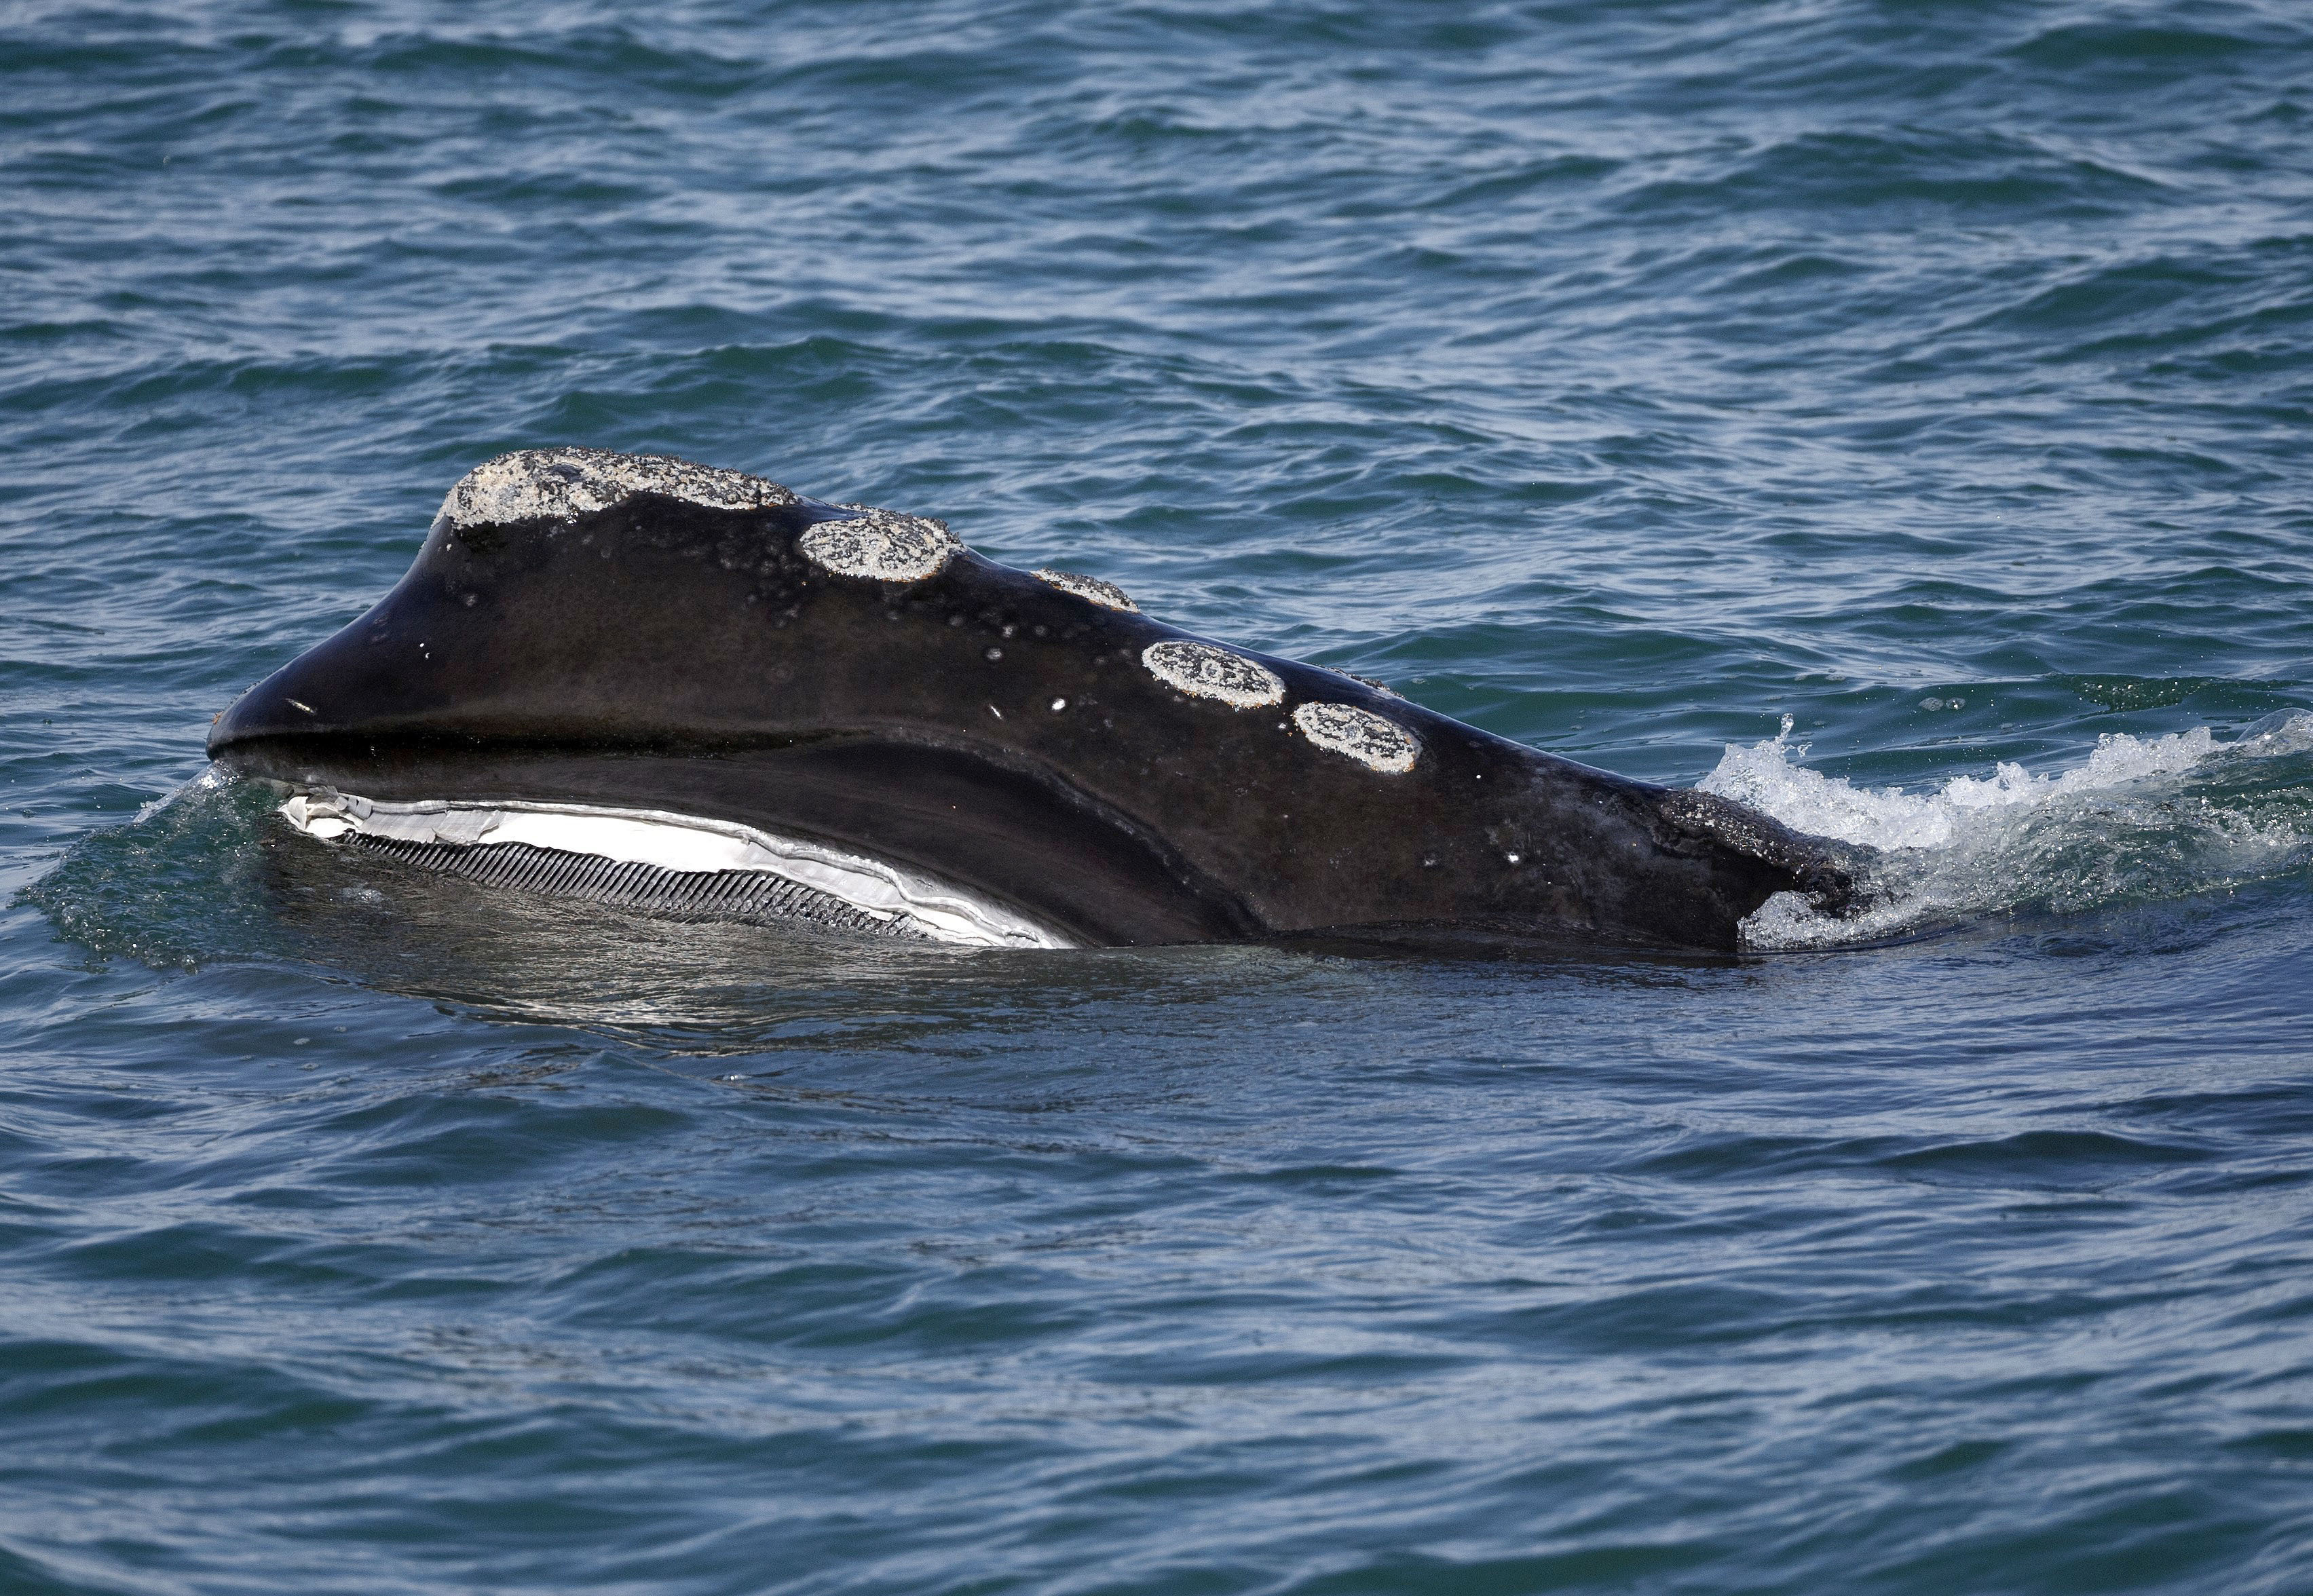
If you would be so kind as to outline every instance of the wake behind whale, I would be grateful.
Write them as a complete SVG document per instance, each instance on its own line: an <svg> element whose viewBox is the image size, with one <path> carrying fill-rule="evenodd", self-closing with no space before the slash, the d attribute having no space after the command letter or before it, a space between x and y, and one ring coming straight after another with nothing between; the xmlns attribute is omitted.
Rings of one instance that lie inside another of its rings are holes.
<svg viewBox="0 0 2313 1596"><path fill-rule="evenodd" d="M1147 616L1109 583L1054 570L1019 572L972 555L937 520L807 499L766 479L664 457L564 449L518 452L479 467L452 488L409 574L368 613L248 692L213 727L208 749L221 767L283 785L282 816L312 837L496 884L689 914L770 916L884 935L996 946L1145 945L1343 933L1564 938L1729 951L1769 899L1793 894L1819 916L1851 912L1858 853L1723 797L1623 779L1490 735L1351 677L1195 637Z"/></svg>
<svg viewBox="0 0 2313 1596"><path fill-rule="evenodd" d="M2010 761L1984 776L1956 775L1927 791L1863 787L1798 764L1788 716L1779 736L1747 747L1729 746L1701 787L1759 809L1801 830L1866 846L1869 905L1836 917L1794 896L1773 899L1743 926L1746 945L1761 949L1825 947L1909 936L2000 916L2036 913L2073 915L2115 904L2228 890L2301 870L2313 856L2313 812L2305 804L2307 765L2313 757L2313 711L2288 708L2261 718L2226 742L2204 726L2142 740L2125 732L2106 732L2083 763L2060 772L2035 774Z"/></svg>

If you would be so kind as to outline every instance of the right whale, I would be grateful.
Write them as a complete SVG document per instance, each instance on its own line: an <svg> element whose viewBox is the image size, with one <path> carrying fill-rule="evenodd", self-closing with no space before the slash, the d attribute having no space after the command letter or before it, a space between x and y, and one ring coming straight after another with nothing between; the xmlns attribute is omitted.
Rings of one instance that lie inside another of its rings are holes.
<svg viewBox="0 0 2313 1596"><path fill-rule="evenodd" d="M937 521L806 499L765 479L669 458L566 447L517 452L479 466L453 487L409 573L372 609L246 693L215 723L207 746L219 765L286 787L283 813L309 834L488 881L684 913L784 916L937 940L1000 945L1147 945L1334 934L1737 949L1740 924L1776 892L1801 893L1832 914L1851 907L1853 853L1719 797L1623 778L1486 733L1350 676L1199 638L1152 618L1097 578L1007 568L971 553Z"/></svg>

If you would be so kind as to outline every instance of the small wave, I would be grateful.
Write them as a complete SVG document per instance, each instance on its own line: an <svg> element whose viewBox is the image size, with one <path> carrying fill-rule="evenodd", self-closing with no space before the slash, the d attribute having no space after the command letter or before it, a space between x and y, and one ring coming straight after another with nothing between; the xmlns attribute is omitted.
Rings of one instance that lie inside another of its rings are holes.
<svg viewBox="0 0 2313 1596"><path fill-rule="evenodd" d="M1876 849L1865 873L1877 906L1846 920L1818 914L1798 894L1780 894L1744 924L1748 944L1768 950L1879 940L2008 911L2074 912L2115 902L2173 897L2244 884L2302 868L2313 855L2313 772L2301 767L2313 748L2313 712L2292 708L2263 719L2227 743L2205 727L2146 739L2106 733L2082 765L2045 775L2003 761L1987 776L1955 776L1933 789L1867 788L1794 763L1807 749L1791 744L1789 716L1776 737L1746 747L1731 744L1699 788L1749 804L1800 831Z"/></svg>
<svg viewBox="0 0 2313 1596"><path fill-rule="evenodd" d="M233 777L223 767L213 764L205 767L199 773L158 797L144 802L132 818L130 826L141 825L188 795L206 794L224 788Z"/></svg>

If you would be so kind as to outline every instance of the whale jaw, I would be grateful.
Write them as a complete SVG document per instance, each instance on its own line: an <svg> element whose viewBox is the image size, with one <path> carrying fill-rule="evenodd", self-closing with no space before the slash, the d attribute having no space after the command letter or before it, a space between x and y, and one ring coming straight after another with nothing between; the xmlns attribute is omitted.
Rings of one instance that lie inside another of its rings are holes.
<svg viewBox="0 0 2313 1596"><path fill-rule="evenodd" d="M874 857L729 821L655 811L518 801L381 802L326 788L293 794L277 811L292 828L316 841L365 849L418 866L488 884L681 916L771 920L866 934L972 947L1054 949L1077 945L1065 934L963 887Z"/></svg>

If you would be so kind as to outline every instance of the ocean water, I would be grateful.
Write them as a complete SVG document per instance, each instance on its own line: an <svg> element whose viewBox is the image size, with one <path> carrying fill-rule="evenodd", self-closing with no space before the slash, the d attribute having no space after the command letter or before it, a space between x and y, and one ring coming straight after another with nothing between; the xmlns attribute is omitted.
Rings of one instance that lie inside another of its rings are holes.
<svg viewBox="0 0 2313 1596"><path fill-rule="evenodd" d="M2280 2L1571 4L438 5L311 0L144 7L0 7L0 1592L2047 1592L2313 1590L2313 14ZM945 519L991 557L1096 572L1195 631L1360 672L1492 731L1649 779L1706 786L1876 850L1884 906L1849 925L1771 906L1742 958L1421 958L1250 947L1026 954L896 948L608 912L340 859L272 820L264 791L204 774L209 718L397 578L451 480L502 449L554 442L668 452Z"/></svg>

